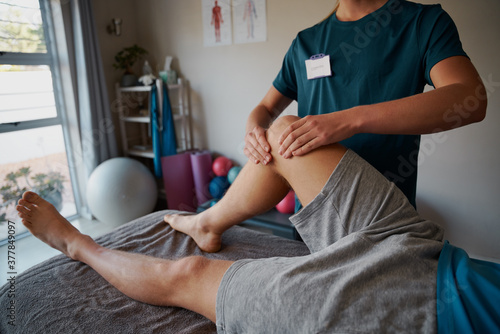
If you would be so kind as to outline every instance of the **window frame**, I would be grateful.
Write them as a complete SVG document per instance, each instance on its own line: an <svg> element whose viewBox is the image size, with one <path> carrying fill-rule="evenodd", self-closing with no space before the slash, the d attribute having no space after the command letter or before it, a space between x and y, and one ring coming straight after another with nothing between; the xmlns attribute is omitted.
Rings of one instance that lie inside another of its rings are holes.
<svg viewBox="0 0 500 334"><path fill-rule="evenodd" d="M39 4L47 53L32 53L10 52L0 50L0 64L17 65L44 65L48 66L51 72L57 117L43 119L5 123L0 123L0 133L25 130L54 125L62 125L61 112L61 107L58 86L57 66L55 66L57 59L57 53L55 47L53 30L53 25L51 20L49 4L44 0L38 0Z"/></svg>
<svg viewBox="0 0 500 334"><path fill-rule="evenodd" d="M82 206L79 177L79 173L71 162L71 158L75 153L75 136L69 133L69 123L67 115L62 111L68 109L66 98L68 97L63 88L63 77L60 68L60 62L54 23L49 0L38 0L41 16L47 53L31 53L9 52L0 50L0 64L17 65L45 65L49 67L52 79L52 87L54 96L56 115L55 117L33 120L5 123L0 123L0 134L3 133L27 130L57 125L61 126L63 134L71 181L76 207L76 214L66 217L69 220L77 218L81 216L81 210ZM79 138L76 145L80 145Z"/></svg>

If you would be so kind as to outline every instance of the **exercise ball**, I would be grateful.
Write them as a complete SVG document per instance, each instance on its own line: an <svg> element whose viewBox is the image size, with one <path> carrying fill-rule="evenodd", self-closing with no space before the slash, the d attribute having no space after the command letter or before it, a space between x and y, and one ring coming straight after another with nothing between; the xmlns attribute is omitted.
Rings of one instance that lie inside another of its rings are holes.
<svg viewBox="0 0 500 334"><path fill-rule="evenodd" d="M223 176L219 176L217 177L216 177L210 182L209 187L209 191L212 196L216 199L218 199L222 198L227 189L228 189L230 185L227 179L227 177Z"/></svg>
<svg viewBox="0 0 500 334"><path fill-rule="evenodd" d="M241 170L242 168L243 167L235 166L230 169L227 175L228 180L230 184L232 184Z"/></svg>
<svg viewBox="0 0 500 334"><path fill-rule="evenodd" d="M108 160L99 165L92 173L88 181L86 195L89 208L93 215L101 222L115 224L122 224L145 215L152 212L156 204L157 198L157 187L155 179L150 170L139 161L129 158L120 157Z"/></svg>
<svg viewBox="0 0 500 334"><path fill-rule="evenodd" d="M223 156L219 156L221 157L216 158L213 163L212 165L212 169L216 176L227 176L228 172L232 168L233 164L229 158Z"/></svg>
<svg viewBox="0 0 500 334"><path fill-rule="evenodd" d="M288 194L276 205L276 209L280 212L286 214L290 214L294 213L295 207L295 194L292 190L288 192Z"/></svg>

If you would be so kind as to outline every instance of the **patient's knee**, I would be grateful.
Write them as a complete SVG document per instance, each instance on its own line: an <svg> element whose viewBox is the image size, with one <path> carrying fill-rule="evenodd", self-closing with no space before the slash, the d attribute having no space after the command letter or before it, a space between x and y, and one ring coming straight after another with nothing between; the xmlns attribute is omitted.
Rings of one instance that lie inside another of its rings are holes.
<svg viewBox="0 0 500 334"><path fill-rule="evenodd" d="M185 280L191 277L197 276L202 273L206 266L209 260L201 256L189 256L191 257L182 258L176 262L177 268L176 274L177 274L179 279Z"/></svg>
<svg viewBox="0 0 500 334"><path fill-rule="evenodd" d="M287 127L296 121L300 119L299 117L291 115L287 115L278 118L273 122L267 132L267 139L272 147L279 147L279 139L281 135Z"/></svg>

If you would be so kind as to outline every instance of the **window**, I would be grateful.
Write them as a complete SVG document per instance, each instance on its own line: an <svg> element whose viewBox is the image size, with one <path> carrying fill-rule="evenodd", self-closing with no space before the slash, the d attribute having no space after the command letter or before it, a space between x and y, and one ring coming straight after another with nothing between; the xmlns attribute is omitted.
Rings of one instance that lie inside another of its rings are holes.
<svg viewBox="0 0 500 334"><path fill-rule="evenodd" d="M76 185L72 180L73 169L68 166L66 138L67 134L63 120L60 84L57 73L57 60L52 35L49 8L45 0L0 0L0 189L1 193L0 212L0 243L7 235L7 220L18 221L19 219L15 211L15 204L22 193L28 189L33 189L55 205L65 217L70 218L78 213L74 192ZM20 223L15 232L21 233L23 227Z"/></svg>

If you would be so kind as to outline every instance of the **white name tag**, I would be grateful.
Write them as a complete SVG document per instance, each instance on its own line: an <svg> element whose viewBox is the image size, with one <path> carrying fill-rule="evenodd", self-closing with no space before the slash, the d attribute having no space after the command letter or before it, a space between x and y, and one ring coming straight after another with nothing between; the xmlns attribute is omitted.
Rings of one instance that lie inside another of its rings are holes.
<svg viewBox="0 0 500 334"><path fill-rule="evenodd" d="M319 54L313 56L305 61L307 73L307 79L309 80L318 78L327 77L332 75L330 63L330 55Z"/></svg>

